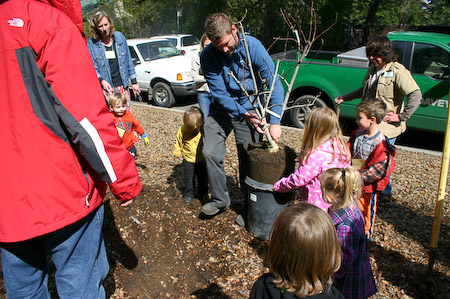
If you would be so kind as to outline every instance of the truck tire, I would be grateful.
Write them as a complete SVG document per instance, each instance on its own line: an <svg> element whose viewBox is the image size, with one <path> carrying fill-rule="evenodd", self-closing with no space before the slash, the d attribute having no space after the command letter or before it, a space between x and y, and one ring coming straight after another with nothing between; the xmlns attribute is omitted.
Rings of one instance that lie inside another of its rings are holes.
<svg viewBox="0 0 450 299"><path fill-rule="evenodd" d="M321 99L312 95L303 95L296 100L292 106L295 108L290 109L290 118L291 122L295 127L299 128L304 129L305 120L308 115L314 108L321 107L327 107L326 103ZM296 106L302 106L300 107L295 107Z"/></svg>
<svg viewBox="0 0 450 299"><path fill-rule="evenodd" d="M163 82L158 82L153 86L152 91L152 97L153 101L156 106L165 107L172 107L175 103L175 98L171 89L169 85Z"/></svg>

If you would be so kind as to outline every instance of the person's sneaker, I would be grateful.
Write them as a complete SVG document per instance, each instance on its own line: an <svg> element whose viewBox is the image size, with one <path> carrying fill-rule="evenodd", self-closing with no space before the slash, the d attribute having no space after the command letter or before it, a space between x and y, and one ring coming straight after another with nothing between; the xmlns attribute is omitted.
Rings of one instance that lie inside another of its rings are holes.
<svg viewBox="0 0 450 299"><path fill-rule="evenodd" d="M184 199L184 203L190 203L192 201L192 197L188 196L185 196Z"/></svg>
<svg viewBox="0 0 450 299"><path fill-rule="evenodd" d="M220 209L215 206L212 202L210 202L203 205L201 210L203 214L204 214L208 216L213 216L220 212Z"/></svg>
<svg viewBox="0 0 450 299"><path fill-rule="evenodd" d="M240 214L236 217L235 222L236 224L242 227L245 227L245 222L243 216Z"/></svg>

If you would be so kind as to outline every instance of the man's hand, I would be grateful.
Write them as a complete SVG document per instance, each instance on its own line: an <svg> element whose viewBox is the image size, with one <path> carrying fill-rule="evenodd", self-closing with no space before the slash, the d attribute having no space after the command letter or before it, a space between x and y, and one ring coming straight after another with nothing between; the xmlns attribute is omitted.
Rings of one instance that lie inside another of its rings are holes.
<svg viewBox="0 0 450 299"><path fill-rule="evenodd" d="M244 116L244 119L249 123L256 128L256 129L260 134L264 134L267 133L263 129L266 123L266 119L260 120L256 114L252 113L246 112Z"/></svg>
<svg viewBox="0 0 450 299"><path fill-rule="evenodd" d="M399 115L392 112L388 112L388 114L387 112L384 118L384 121L388 123L395 122L400 122Z"/></svg>
<svg viewBox="0 0 450 299"><path fill-rule="evenodd" d="M121 202L120 205L121 207L125 207L133 203L134 202L134 198L132 199L130 199L126 201Z"/></svg>
<svg viewBox="0 0 450 299"><path fill-rule="evenodd" d="M275 142L278 142L282 132L280 124L271 124L269 128L269 132L272 138Z"/></svg>

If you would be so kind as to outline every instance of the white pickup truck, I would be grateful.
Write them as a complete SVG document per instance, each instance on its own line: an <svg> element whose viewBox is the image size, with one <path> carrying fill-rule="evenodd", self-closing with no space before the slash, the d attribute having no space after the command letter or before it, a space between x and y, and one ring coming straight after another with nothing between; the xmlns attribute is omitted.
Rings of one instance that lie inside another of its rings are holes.
<svg viewBox="0 0 450 299"><path fill-rule="evenodd" d="M154 37L154 38L131 39L127 40L131 55L135 68L137 76L137 81L142 91L148 92L149 100L152 100L155 105L163 107L170 107L174 105L176 101L176 97L187 96L196 94L196 87L191 74L191 57L185 56L166 39Z"/></svg>

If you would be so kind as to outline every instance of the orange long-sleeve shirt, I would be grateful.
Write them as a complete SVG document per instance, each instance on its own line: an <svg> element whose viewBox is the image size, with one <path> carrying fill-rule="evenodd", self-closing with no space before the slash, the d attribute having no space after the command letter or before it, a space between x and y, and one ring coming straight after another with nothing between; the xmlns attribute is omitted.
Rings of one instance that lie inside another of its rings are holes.
<svg viewBox="0 0 450 299"><path fill-rule="evenodd" d="M114 121L117 128L121 128L125 131L122 137L124 143L128 151L135 144L134 139L134 130L141 136L146 133L145 131L137 119L130 111L126 111L124 115L120 117L114 116Z"/></svg>

